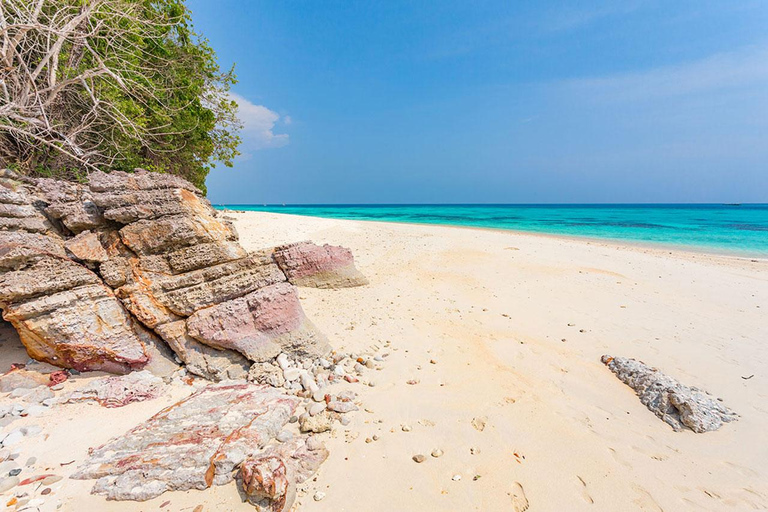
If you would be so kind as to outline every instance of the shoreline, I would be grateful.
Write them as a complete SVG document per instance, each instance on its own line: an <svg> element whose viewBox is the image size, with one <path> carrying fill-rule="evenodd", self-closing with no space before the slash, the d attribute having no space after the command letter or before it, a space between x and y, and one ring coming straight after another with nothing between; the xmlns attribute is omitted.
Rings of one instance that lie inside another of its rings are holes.
<svg viewBox="0 0 768 512"><path fill-rule="evenodd" d="M522 236L540 237L573 242L602 245L620 249L636 249L658 251L667 254L671 251L686 255L698 255L751 262L768 262L768 256L760 255L745 255L724 249L720 252L716 248L681 244L665 244L667 243L613 238L605 238L544 232L520 230L504 228L450 224L399 221L394 220L390 221L365 219L353 219L334 217L326 217L288 213L281 213L256 210L248 210L226 209L219 205L215 210L225 213L252 214L252 213L300 218L305 218L369 223L386 225L391 224L410 226L437 227L442 228L463 229L512 234Z"/></svg>

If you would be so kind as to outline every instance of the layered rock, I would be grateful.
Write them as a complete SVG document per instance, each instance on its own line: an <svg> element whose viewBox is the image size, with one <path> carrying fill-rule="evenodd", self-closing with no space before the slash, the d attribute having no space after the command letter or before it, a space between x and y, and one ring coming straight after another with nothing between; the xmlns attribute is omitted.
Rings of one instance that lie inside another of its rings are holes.
<svg viewBox="0 0 768 512"><path fill-rule="evenodd" d="M602 361L616 376L635 391L643 404L657 416L679 432L686 427L698 433L717 430L726 422L734 421L738 416L709 394L694 387L686 386L655 368L650 367L639 361L632 359L603 355Z"/></svg>
<svg viewBox="0 0 768 512"><path fill-rule="evenodd" d="M134 172L91 173L88 185L18 177L6 171L0 181L0 235L0 294L4 317L13 323L32 356L51 363L80 370L97 369L120 373L146 367L154 371L169 372L167 355L167 345L192 373L215 380L246 377L250 363L268 361L283 351L298 356L320 356L329 351L329 345L304 314L293 285L328 287L356 286L367 282L354 266L351 253L342 247L320 246L304 242L248 254L238 243L233 225L222 220L196 188L181 178L138 170Z"/></svg>
<svg viewBox="0 0 768 512"><path fill-rule="evenodd" d="M355 268L353 256L350 250L339 246L332 246L327 244L320 246L307 241L275 247L274 256L276 261L285 274L289 282L298 286L321 288L336 288L353 287L368 284L367 279Z"/></svg>
<svg viewBox="0 0 768 512"><path fill-rule="evenodd" d="M165 409L125 434L93 450L89 458L71 478L82 479L98 479L92 492L106 495L108 499L133 500L143 501L156 497L168 490L206 489L213 484L222 485L232 480L234 468L249 456L255 454L277 435L296 409L300 399L281 393L270 387L228 381L220 384L207 386L189 397Z"/></svg>

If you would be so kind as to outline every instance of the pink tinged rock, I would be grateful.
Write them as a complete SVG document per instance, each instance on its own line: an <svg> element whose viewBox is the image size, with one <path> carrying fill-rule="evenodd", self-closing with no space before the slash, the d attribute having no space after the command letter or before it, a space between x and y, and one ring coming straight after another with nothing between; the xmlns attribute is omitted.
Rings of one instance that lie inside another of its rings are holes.
<svg viewBox="0 0 768 512"><path fill-rule="evenodd" d="M296 486L311 477L328 457L328 452L322 444L313 437L300 437L279 445L274 445L260 453L246 459L241 465L242 487L249 501L261 509L273 512L287 512L292 508L296 495Z"/></svg>
<svg viewBox="0 0 768 512"><path fill-rule="evenodd" d="M231 379L245 379L248 375L251 364L241 353L230 350L220 350L201 343L188 335L185 321L181 320L158 326L156 330L186 366L187 370L196 375L215 381Z"/></svg>
<svg viewBox="0 0 768 512"><path fill-rule="evenodd" d="M67 250L75 259L87 262L100 263L105 261L109 258L107 253L101 243L97 234L89 231L83 231L72 239L68 240L64 244Z"/></svg>
<svg viewBox="0 0 768 512"><path fill-rule="evenodd" d="M275 248L274 256L276 261L285 274L289 282L298 286L304 286L320 288L339 288L359 286L367 284L367 280L355 267L351 251L343 247L327 245L320 246L310 242L300 242Z"/></svg>
<svg viewBox="0 0 768 512"><path fill-rule="evenodd" d="M88 401L92 400L107 408L113 408L122 407L131 403L149 400L157 398L164 387L163 380L148 371L140 371L121 376L113 376L96 379L70 394L66 402Z"/></svg>
<svg viewBox="0 0 768 512"><path fill-rule="evenodd" d="M90 457L72 478L81 479L98 479L92 492L105 495L107 499L144 501L158 496L167 490L205 489L213 484L222 485L232 480L234 468L248 456L257 452L279 433L297 407L299 400L295 397L285 395L270 387L230 381L220 384L210 385L162 411L125 434L91 451Z"/></svg>
<svg viewBox="0 0 768 512"><path fill-rule="evenodd" d="M264 361L272 359L282 352L306 356L321 356L329 351L327 340L320 334L306 317L298 300L298 296L294 287L287 283L279 283L259 290L242 297L199 311L187 319L188 334L201 342L216 348L237 350L253 361Z"/></svg>

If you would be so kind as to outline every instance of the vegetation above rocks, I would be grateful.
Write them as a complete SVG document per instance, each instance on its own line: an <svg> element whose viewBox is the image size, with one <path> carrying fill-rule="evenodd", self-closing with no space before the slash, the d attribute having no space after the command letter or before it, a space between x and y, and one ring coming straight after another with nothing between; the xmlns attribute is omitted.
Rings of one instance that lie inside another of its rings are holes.
<svg viewBox="0 0 768 512"><path fill-rule="evenodd" d="M189 10L182 0L2 0L0 14L0 167L11 167L24 174L82 181L90 171L115 169L129 171L137 167L181 175L203 191L206 176L215 161L231 166L239 143L236 104L227 93L235 79L233 71L221 72L211 46L193 30Z"/></svg>

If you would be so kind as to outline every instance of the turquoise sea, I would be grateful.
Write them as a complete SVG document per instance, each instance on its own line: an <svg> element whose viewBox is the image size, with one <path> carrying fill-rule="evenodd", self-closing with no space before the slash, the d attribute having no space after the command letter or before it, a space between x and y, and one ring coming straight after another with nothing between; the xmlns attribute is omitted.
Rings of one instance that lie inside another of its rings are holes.
<svg viewBox="0 0 768 512"><path fill-rule="evenodd" d="M669 246L681 246L701 250L757 257L768 257L768 204L721 205L717 204L609 205L605 204L585 205L497 205L493 204L471 205L291 205L287 206L217 205L221 209L248 210L332 218L480 227L636 242Z"/></svg>

